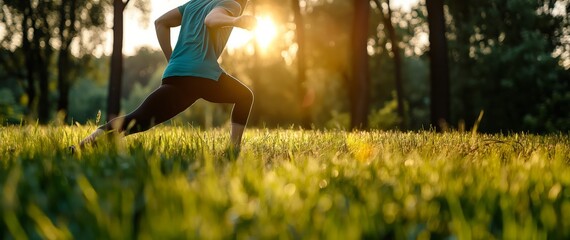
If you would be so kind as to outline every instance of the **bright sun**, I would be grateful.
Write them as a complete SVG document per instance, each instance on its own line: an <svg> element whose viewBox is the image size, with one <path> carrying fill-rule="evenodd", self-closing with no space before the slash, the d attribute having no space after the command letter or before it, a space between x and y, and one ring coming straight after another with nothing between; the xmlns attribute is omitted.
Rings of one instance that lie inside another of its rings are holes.
<svg viewBox="0 0 570 240"><path fill-rule="evenodd" d="M254 34L258 44L259 44L260 48L264 49L268 48L275 37L277 33L276 27L270 17L261 17L259 18L258 19L258 24L255 30L254 29Z"/></svg>
<svg viewBox="0 0 570 240"><path fill-rule="evenodd" d="M261 17L257 17L258 23L257 27L253 31L249 31L242 29L238 28L234 28L230 37L227 44L228 48L233 50L244 46L255 39L260 49L263 51L267 50L273 41L277 34L277 30L276 26L271 18L267 16L263 16Z"/></svg>

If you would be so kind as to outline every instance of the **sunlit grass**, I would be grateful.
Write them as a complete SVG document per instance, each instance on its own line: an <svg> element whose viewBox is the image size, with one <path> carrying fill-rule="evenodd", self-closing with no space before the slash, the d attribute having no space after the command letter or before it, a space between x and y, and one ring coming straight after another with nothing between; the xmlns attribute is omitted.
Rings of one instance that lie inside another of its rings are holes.
<svg viewBox="0 0 570 240"><path fill-rule="evenodd" d="M97 239L140 239L300 238L304 239L415 238L445 238L449 237L482 239L499 238L569 238L570 234L570 143L568 135L537 136L528 134L492 135L457 133L438 134L430 132L408 133L375 131L364 132L280 130L247 130L242 153L233 161L227 151L228 129L202 130L186 127L161 127L123 139L100 142L96 148L89 148L76 155L68 154L66 147L77 142L93 130L94 126L76 127L0 127L0 181L1 203L0 238Z"/></svg>

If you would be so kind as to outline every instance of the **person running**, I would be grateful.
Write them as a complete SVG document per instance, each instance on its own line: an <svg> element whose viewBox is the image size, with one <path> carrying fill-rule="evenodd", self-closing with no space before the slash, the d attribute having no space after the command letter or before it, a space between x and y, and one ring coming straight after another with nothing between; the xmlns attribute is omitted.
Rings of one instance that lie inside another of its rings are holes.
<svg viewBox="0 0 570 240"><path fill-rule="evenodd" d="M231 130L230 134L231 146L235 149L239 149L243 133L249 117L254 98L252 91L238 80L224 72L217 61L225 47L233 27L251 30L256 26L256 18L250 15L241 15L247 0L190 0L184 4L167 12L155 21L156 32L159 43L168 63L162 77L162 84L144 100L138 108L125 116L118 117L101 126L79 143L80 148L93 143L101 136L109 132L123 133L127 135L145 131L172 118L189 107L200 98L216 103L227 103L234 104L231 115ZM170 43L170 28L181 26L177 42L173 51ZM71 150L76 151L73 145Z"/></svg>

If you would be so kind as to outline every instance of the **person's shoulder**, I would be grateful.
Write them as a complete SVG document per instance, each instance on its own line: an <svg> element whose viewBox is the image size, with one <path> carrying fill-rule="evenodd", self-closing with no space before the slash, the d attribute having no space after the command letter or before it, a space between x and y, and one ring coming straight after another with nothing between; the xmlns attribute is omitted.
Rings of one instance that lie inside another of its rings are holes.
<svg viewBox="0 0 570 240"><path fill-rule="evenodd" d="M178 7L184 9L185 8L193 2L194 1L191 0L187 1Z"/></svg>
<svg viewBox="0 0 570 240"><path fill-rule="evenodd" d="M186 2L178 7L179 12L182 14L184 14L185 9L194 1L190 0Z"/></svg>

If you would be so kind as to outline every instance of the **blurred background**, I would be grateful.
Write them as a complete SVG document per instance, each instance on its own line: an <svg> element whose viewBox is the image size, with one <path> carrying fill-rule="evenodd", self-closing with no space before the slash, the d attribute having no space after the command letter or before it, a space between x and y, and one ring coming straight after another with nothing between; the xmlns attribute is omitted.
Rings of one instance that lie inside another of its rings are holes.
<svg viewBox="0 0 570 240"><path fill-rule="evenodd" d="M244 12L257 16L260 24L254 32L234 29L225 52L219 61L225 70L248 85L255 92L255 102L249 124L260 127L296 127L324 129L387 129L414 130L435 128L439 130L451 129L468 130L476 126L483 132L525 131L539 133L570 132L570 5L568 0L489 0L467 1L417 0L250 0ZM1 125L34 123L49 124L102 123L109 117L130 112L151 92L159 86L166 62L156 39L153 21L167 11L183 4L185 0L0 0L0 121ZM231 106L209 103L201 100L172 120L206 128L222 126L228 123ZM172 41L174 46L180 29L172 29Z"/></svg>

